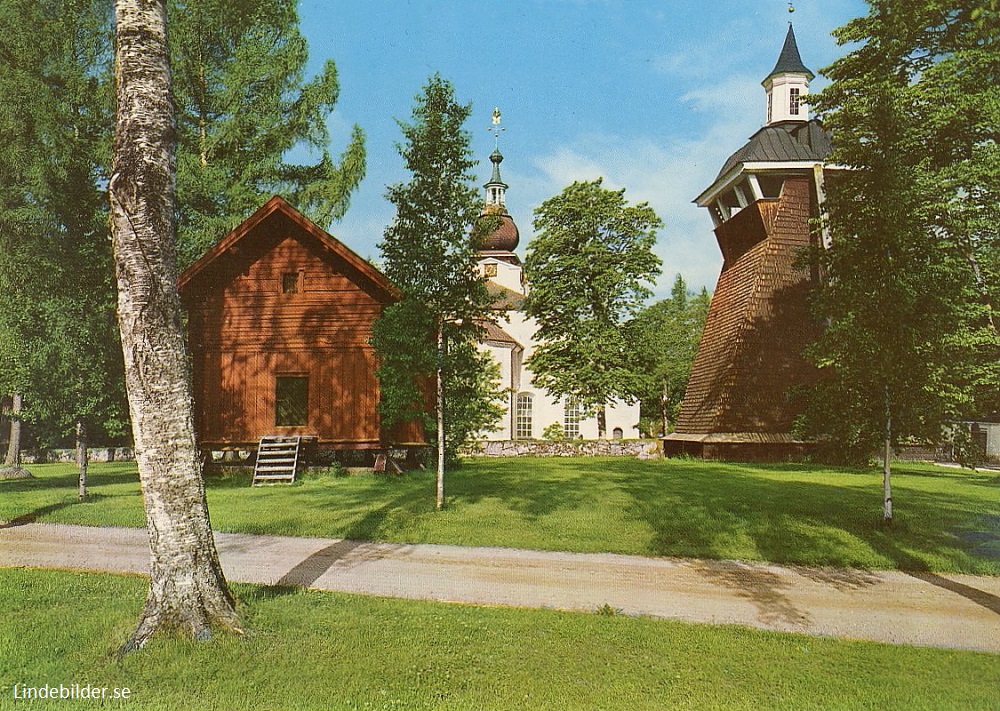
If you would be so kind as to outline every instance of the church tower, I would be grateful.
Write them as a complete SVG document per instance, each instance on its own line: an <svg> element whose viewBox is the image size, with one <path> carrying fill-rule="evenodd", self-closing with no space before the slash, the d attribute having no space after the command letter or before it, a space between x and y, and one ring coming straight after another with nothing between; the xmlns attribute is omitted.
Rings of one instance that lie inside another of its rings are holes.
<svg viewBox="0 0 1000 711"><path fill-rule="evenodd" d="M803 64L798 49L792 26L790 22L788 31L778 59L770 74L763 80L762 84L766 92L767 102L766 124L771 124L783 121L808 121L808 107L805 100L809 87L809 82L815 75Z"/></svg>
<svg viewBox="0 0 1000 711"><path fill-rule="evenodd" d="M724 259L675 429L663 439L665 455L688 454L711 459L752 460L780 460L802 454L809 446L793 436L794 420L801 410L795 399L796 388L813 382L817 371L802 356L804 349L820 332L809 311L808 296L819 275L798 263L802 248L816 244L819 238L809 221L818 216L831 138L816 119L810 119L804 99L813 74L802 62L791 24L773 71L763 80L767 104L767 123L724 163L714 182L694 200L708 210L715 226L715 235Z"/></svg>
<svg viewBox="0 0 1000 711"><path fill-rule="evenodd" d="M497 142L495 149L489 158L493 166L490 180L483 185L485 192L485 203L479 219L499 218L498 224L487 234L479 238L479 261L481 272L487 279L492 291L498 288L511 291L524 296L523 272L520 260L515 251L519 243L519 231L513 219L506 208L506 191L509 186L501 179L500 166L504 159ZM500 126L501 116L499 109L494 109L492 130L496 139L504 128Z"/></svg>

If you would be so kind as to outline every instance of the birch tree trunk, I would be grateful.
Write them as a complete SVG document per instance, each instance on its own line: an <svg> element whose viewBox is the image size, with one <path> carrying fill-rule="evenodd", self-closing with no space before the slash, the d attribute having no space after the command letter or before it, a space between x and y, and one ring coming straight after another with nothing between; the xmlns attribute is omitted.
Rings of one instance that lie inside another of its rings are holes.
<svg viewBox="0 0 1000 711"><path fill-rule="evenodd" d="M438 358L437 373L437 470L436 509L441 510L444 506L445 444L445 428L443 367L445 354L445 346L443 321L439 319L437 338L437 354Z"/></svg>
<svg viewBox="0 0 1000 711"><path fill-rule="evenodd" d="M886 388L885 403L886 410L885 415L885 436L883 456L883 520L884 524L891 524L893 516L892 507L891 484L892 427L892 422L889 391Z"/></svg>
<svg viewBox="0 0 1000 711"><path fill-rule="evenodd" d="M151 550L150 587L140 623L121 653L139 648L158 631L179 630L200 639L210 637L212 625L239 631L240 623L219 561L211 529L194 430L191 382L182 328L180 303L177 295L174 210L174 120L166 42L165 0L115 0L117 109L110 193L112 238L118 289L118 314L125 364L127 390Z"/></svg>
<svg viewBox="0 0 1000 711"><path fill-rule="evenodd" d="M22 395L16 392L12 397L10 432L10 436L6 455L3 466L6 468L18 468L20 465L20 456L21 426L20 415L22 407Z"/></svg>
<svg viewBox="0 0 1000 711"><path fill-rule="evenodd" d="M76 425L76 457L79 475L78 478L78 498L81 500L85 499L87 494L86 484L87 480L88 451L86 427L81 419Z"/></svg>

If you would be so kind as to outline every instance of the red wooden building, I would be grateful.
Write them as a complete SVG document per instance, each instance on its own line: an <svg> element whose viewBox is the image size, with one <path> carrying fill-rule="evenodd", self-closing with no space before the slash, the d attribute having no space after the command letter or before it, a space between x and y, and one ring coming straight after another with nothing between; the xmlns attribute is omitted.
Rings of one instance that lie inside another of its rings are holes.
<svg viewBox="0 0 1000 711"><path fill-rule="evenodd" d="M199 443L205 450L253 449L261 437L277 435L313 437L321 449L364 450L423 441L417 425L394 432L383 431L377 409L379 398L375 353L369 342L373 321L400 295L383 274L276 196L229 234L180 276L179 289L188 317L188 336L193 365L196 421Z"/></svg>

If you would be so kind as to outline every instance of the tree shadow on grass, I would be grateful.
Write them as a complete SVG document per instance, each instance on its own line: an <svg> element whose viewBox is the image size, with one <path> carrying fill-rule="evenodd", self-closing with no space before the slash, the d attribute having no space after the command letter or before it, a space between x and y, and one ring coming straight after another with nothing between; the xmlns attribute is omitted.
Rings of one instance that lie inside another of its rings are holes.
<svg viewBox="0 0 1000 711"><path fill-rule="evenodd" d="M78 503L83 503L78 500L74 501L67 500L67 501L60 502L44 506L5 522L0 521L0 529L8 529L26 525L37 522L40 518Z"/></svg>
<svg viewBox="0 0 1000 711"><path fill-rule="evenodd" d="M860 486L848 480L843 487L826 482L754 475L743 471L744 465L678 464L664 463L653 468L646 477L622 477L620 486L632 496L634 512L653 529L652 546L656 554L717 558L742 557L795 565L845 567L881 567L880 558L901 570L929 570L931 561L951 560L959 569L970 564L987 571L992 564L975 556L952 529L969 518L968 501L959 496L908 488L897 477L895 526L887 528L879 526L880 482L872 475L870 484ZM801 466L791 471L801 476L806 467Z"/></svg>
<svg viewBox="0 0 1000 711"><path fill-rule="evenodd" d="M500 501L505 508L533 520L543 518L561 510L576 510L598 497L607 484L601 480L603 472L595 467L591 459L581 462L579 458L548 460L535 472L527 472L516 466L517 462L479 460L454 472L450 489L446 478L446 489L449 498L459 505L475 505L490 499ZM529 467L532 460L519 460Z"/></svg>
<svg viewBox="0 0 1000 711"><path fill-rule="evenodd" d="M335 541L298 562L273 585L265 586L262 595L265 599L294 594L297 590L310 587L335 565L354 562L363 562L377 559L406 547L402 545L380 544L380 548L375 548L370 541L377 536L389 513L394 507L394 503L369 512L351 526L344 538ZM384 546L391 546L387 552L380 552Z"/></svg>

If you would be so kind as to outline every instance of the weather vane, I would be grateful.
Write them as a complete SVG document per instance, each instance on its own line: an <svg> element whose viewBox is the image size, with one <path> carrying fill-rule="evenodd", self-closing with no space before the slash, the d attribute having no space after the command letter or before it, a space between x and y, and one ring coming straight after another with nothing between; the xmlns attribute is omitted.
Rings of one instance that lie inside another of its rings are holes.
<svg viewBox="0 0 1000 711"><path fill-rule="evenodd" d="M502 119L500 110L497 106L493 111L492 116L492 125L488 128L494 134L496 147L498 148L498 138L501 132L507 130L501 124Z"/></svg>

